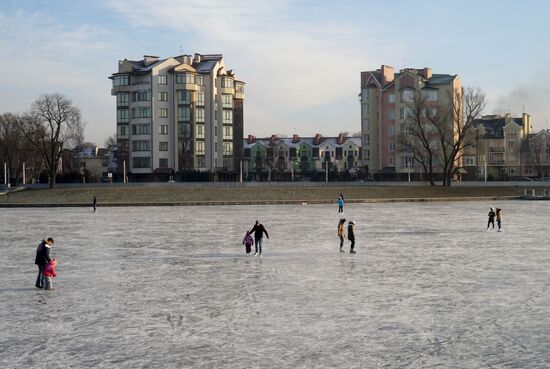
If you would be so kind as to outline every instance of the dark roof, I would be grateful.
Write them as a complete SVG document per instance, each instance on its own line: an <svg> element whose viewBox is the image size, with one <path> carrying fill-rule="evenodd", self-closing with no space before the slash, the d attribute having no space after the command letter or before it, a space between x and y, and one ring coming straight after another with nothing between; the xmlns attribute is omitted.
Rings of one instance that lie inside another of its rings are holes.
<svg viewBox="0 0 550 369"><path fill-rule="evenodd" d="M451 83L456 76L457 75L441 74L432 74L432 78L430 78L428 83L431 84L446 84Z"/></svg>
<svg viewBox="0 0 550 369"><path fill-rule="evenodd" d="M504 138L504 133L503 128L506 124L506 118L502 117L496 118L484 118L478 119L474 121L474 126L477 128L482 125L486 128L485 138ZM511 120L520 126L523 126L522 118L511 118Z"/></svg>

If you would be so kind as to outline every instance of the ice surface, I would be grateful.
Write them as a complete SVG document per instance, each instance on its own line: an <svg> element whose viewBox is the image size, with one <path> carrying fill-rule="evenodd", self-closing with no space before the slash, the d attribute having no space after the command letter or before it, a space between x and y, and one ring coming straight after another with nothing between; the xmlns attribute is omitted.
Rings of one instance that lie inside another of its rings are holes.
<svg viewBox="0 0 550 369"><path fill-rule="evenodd" d="M356 221L357 255L338 253L337 205L101 208L95 214L85 208L0 209L0 237L3 265L0 269L0 368L74 367L123 368L461 368L550 368L550 243L548 239L549 202L490 202L346 204L344 216ZM57 242L51 253L59 260L54 292L35 289L36 268L33 261L38 240L51 235ZM241 239L256 219L261 219L271 237L264 242L264 258L245 257ZM504 207L503 233L485 232L487 214L490 206Z"/></svg>

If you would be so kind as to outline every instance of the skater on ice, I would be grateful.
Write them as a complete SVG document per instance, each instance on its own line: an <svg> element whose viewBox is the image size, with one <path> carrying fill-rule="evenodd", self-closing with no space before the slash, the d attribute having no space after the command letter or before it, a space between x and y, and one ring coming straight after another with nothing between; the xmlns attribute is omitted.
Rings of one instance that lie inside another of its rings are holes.
<svg viewBox="0 0 550 369"><path fill-rule="evenodd" d="M490 229L494 230L495 226L494 222L496 213L494 208L490 208L490 210L488 214L488 217L487 230L489 230L489 226L492 226L492 228Z"/></svg>
<svg viewBox="0 0 550 369"><path fill-rule="evenodd" d="M249 231L247 231L245 236L243 239L242 244L246 245L245 246L246 255L249 256L251 252L251 246L253 245L254 241Z"/></svg>
<svg viewBox="0 0 550 369"><path fill-rule="evenodd" d="M350 220L348 224L348 239L351 243L350 248L350 253L356 253L355 249L354 251L355 241L355 237L354 233L355 223L353 220Z"/></svg>
<svg viewBox="0 0 550 369"><path fill-rule="evenodd" d="M96 212L96 208L97 202L96 196L94 194L92 204L94 214Z"/></svg>
<svg viewBox="0 0 550 369"><path fill-rule="evenodd" d="M339 221L338 227L337 234L340 239L340 252L342 253L344 252L343 248L345 235L345 223L346 219L341 218Z"/></svg>
<svg viewBox="0 0 550 369"><path fill-rule="evenodd" d="M264 232L268 240L270 238L269 237L268 233L263 225L257 220L256 221L254 226L250 231L250 233L254 233L255 247L255 252L254 256L262 256L262 241Z"/></svg>
<svg viewBox="0 0 550 369"><path fill-rule="evenodd" d="M498 232L501 232L502 213L502 209L500 208L496 208L496 217L498 228Z"/></svg>
<svg viewBox="0 0 550 369"><path fill-rule="evenodd" d="M337 201L338 207L338 213L343 213L344 201L343 195L341 194L340 194Z"/></svg>

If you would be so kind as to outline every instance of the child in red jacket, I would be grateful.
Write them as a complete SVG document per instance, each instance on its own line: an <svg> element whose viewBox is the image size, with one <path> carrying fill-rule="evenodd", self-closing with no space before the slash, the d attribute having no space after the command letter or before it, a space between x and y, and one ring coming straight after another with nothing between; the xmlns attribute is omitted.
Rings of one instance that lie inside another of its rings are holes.
<svg viewBox="0 0 550 369"><path fill-rule="evenodd" d="M57 263L56 259L54 258L45 266L43 274L44 276L45 284L44 288L47 290L52 290L53 288L53 282L52 278L56 276L55 267Z"/></svg>

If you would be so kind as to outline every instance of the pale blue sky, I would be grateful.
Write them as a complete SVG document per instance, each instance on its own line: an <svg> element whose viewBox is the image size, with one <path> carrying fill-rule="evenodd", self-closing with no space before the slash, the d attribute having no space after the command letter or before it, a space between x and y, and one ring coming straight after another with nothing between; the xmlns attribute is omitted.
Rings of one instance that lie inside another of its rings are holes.
<svg viewBox="0 0 550 369"><path fill-rule="evenodd" d="M311 135L317 132L326 135L334 135L341 131L356 132L360 130L360 111L358 101L360 71L376 69L382 64L404 67L432 67L435 73L458 74L465 85L479 86L486 92L489 102L487 113L521 113L523 108L533 115L535 129L547 128L550 117L550 33L547 24L550 13L550 4L542 1L345 1L286 1L150 0L48 1L23 1L1 0L0 5L0 55L3 73L0 79L0 112L26 110L39 94L59 91L72 98L82 109L88 140L101 144L107 136L115 132L115 100L110 95L111 84L107 77L116 70L118 59L137 59L148 53L164 57L187 53L223 53L228 67L246 82L245 134L268 135L273 133Z"/></svg>

